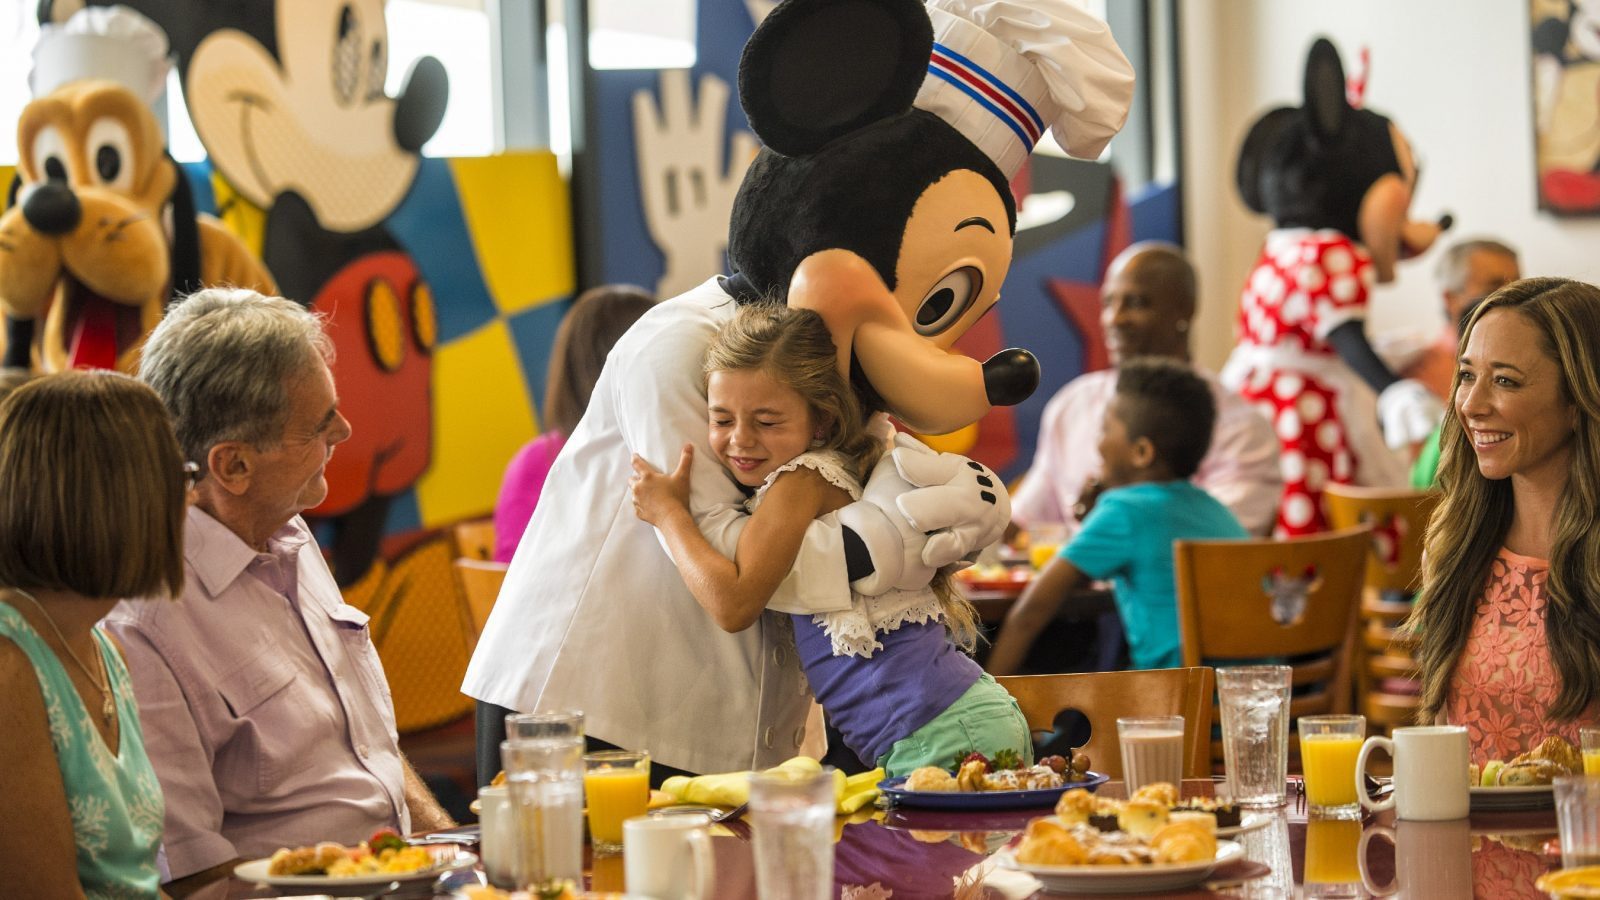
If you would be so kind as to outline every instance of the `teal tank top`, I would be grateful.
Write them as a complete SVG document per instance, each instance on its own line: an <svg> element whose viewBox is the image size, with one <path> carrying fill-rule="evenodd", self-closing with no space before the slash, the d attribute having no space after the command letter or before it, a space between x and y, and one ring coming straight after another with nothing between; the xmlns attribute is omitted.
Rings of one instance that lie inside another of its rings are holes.
<svg viewBox="0 0 1600 900"><path fill-rule="evenodd" d="M33 665L47 712L52 741L68 803L76 844L77 872L87 898L152 898L158 895L157 849L162 833L164 806L159 783L146 754L132 687L120 655L98 627L92 631L103 659L117 709L120 745L115 756L111 755L61 661L16 609L0 602L0 635L20 647Z"/></svg>

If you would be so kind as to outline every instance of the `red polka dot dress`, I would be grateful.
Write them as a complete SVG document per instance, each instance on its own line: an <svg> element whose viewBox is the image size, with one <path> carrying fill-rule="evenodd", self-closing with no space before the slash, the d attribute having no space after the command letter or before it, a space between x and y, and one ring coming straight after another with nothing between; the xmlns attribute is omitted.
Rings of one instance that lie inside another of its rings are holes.
<svg viewBox="0 0 1600 900"><path fill-rule="evenodd" d="M1368 252L1344 234L1332 230L1287 229L1272 232L1242 294L1238 327L1240 342L1223 373L1223 382L1259 408L1272 424L1280 442L1284 489L1275 534L1284 538L1326 530L1320 499L1327 483L1405 484L1405 471L1381 441L1372 391L1338 356L1326 337L1344 322L1365 319L1370 287L1376 275Z"/></svg>

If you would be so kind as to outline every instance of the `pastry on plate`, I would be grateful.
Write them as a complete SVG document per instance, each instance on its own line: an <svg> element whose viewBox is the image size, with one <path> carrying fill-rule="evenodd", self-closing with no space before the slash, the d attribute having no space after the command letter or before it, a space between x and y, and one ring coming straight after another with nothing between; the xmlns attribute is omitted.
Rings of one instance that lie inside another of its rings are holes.
<svg viewBox="0 0 1600 900"><path fill-rule="evenodd" d="M1015 856L1019 862L1034 865L1081 865L1087 861L1087 854L1083 845L1067 826L1054 817L1042 817L1030 821Z"/></svg>

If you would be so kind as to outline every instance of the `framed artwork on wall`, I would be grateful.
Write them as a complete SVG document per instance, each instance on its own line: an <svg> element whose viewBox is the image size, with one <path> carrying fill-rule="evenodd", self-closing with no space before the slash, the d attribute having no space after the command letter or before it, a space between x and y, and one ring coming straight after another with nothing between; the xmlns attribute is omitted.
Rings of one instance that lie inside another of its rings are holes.
<svg viewBox="0 0 1600 900"><path fill-rule="evenodd" d="M1531 78L1533 97L1537 191L1539 207L1563 216L1600 216L1600 3L1595 0L1533 0L1530 4Z"/></svg>

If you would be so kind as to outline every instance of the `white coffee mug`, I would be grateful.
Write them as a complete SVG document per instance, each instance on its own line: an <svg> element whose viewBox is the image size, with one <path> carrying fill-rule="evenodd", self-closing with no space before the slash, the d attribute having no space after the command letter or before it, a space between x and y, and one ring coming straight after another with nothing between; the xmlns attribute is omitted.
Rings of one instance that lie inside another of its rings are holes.
<svg viewBox="0 0 1600 900"><path fill-rule="evenodd" d="M704 815L684 814L671 816L642 816L630 818L623 823L624 862L627 893L655 900L705 900L711 896L714 871L709 832L710 819Z"/></svg>
<svg viewBox="0 0 1600 900"><path fill-rule="evenodd" d="M1358 847L1357 858L1364 889L1375 897L1387 897L1398 894L1403 897L1469 897L1473 895L1473 882L1470 823L1464 818L1451 821L1400 821L1395 827L1371 826L1363 831ZM1387 838L1394 846L1394 880L1386 885L1376 885L1368 866L1368 843L1376 836Z"/></svg>
<svg viewBox="0 0 1600 900"><path fill-rule="evenodd" d="M1381 811L1393 808L1399 820L1438 821L1466 818L1469 812L1469 741L1466 729L1459 726L1408 726L1394 729L1392 740L1381 736L1368 737L1359 752L1354 777L1359 802L1368 810ZM1386 749L1393 761L1393 794L1382 801L1373 801L1366 790L1363 780L1369 755L1376 748Z"/></svg>
<svg viewBox="0 0 1600 900"><path fill-rule="evenodd" d="M492 885L509 889L516 885L513 871L514 861L515 823L507 786L485 786L479 789L480 855L486 876Z"/></svg>

